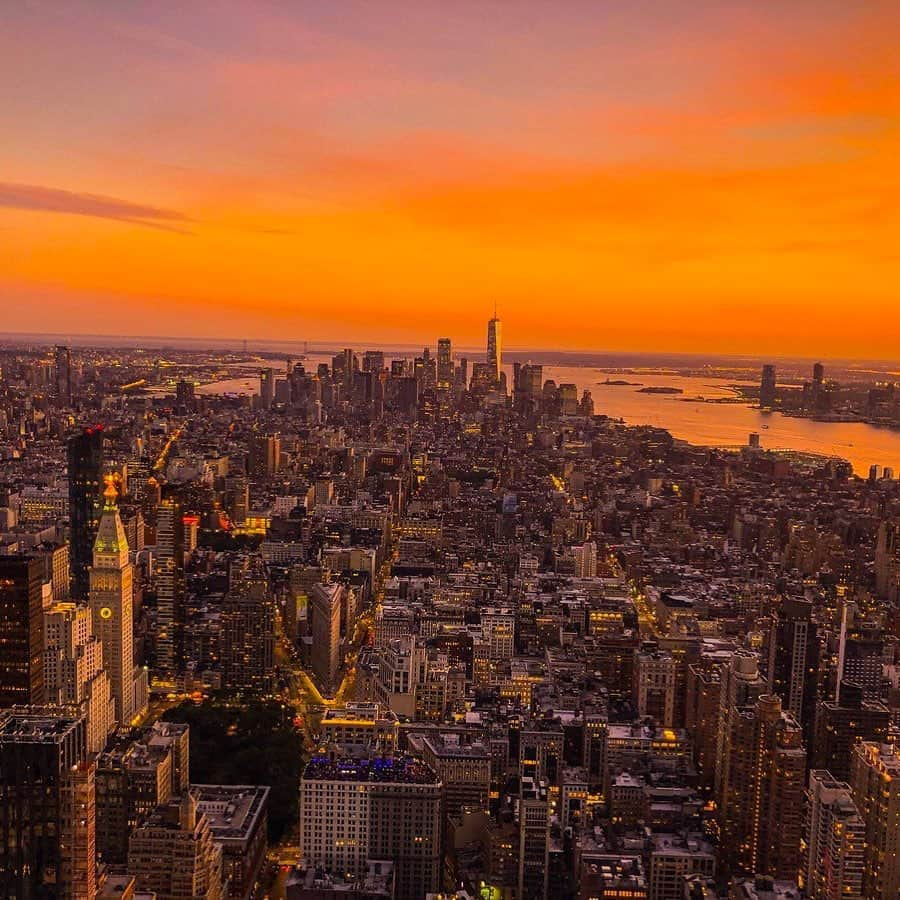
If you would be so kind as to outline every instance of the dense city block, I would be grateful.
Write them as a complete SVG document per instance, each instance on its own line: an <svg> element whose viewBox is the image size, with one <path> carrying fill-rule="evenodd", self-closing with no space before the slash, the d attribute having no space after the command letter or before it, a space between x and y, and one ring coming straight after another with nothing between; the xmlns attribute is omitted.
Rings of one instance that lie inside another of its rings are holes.
<svg viewBox="0 0 900 900"><path fill-rule="evenodd" d="M516 900L625 898L655 900L897 900L900 887L900 482L878 465L864 478L838 457L766 451L755 434L733 450L696 446L653 426L630 426L605 414L592 392L546 378L541 363L504 361L501 320L488 322L486 350L466 359L446 337L417 354L346 349L326 354L22 345L0 352L0 895L76 900L244 900L267 897L295 900ZM840 388L817 367L806 385L779 383L768 365L746 399L778 414L897 423L894 387Z"/></svg>

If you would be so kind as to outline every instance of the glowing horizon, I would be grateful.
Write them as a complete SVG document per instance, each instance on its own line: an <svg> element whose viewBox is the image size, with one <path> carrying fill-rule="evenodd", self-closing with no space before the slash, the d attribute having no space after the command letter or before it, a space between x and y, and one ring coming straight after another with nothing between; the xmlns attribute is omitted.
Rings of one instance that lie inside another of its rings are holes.
<svg viewBox="0 0 900 900"><path fill-rule="evenodd" d="M509 347L897 359L900 209L900 16L892 3L797 2L786 4L543 2L496 3L272 4L201 1L167 9L97 3L21 4L7 9L0 39L0 300L3 331L160 336L421 345L447 333L456 343L480 347L496 301Z"/></svg>

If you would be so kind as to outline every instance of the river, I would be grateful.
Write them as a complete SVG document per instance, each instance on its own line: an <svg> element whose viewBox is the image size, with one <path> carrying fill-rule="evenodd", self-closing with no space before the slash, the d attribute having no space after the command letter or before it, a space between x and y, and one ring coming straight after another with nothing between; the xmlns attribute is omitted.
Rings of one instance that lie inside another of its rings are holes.
<svg viewBox="0 0 900 900"><path fill-rule="evenodd" d="M872 464L893 467L895 474L900 473L900 431L859 423L832 423L768 413L740 403L718 403L688 402L685 398L703 397L708 399L734 396L727 382L715 379L654 373L609 374L602 370L583 367L544 367L544 378L578 385L580 395L585 388L592 392L596 413L622 419L629 424L649 424L667 429L675 437L694 444L727 447L747 444L750 433L758 432L763 449L787 449L841 457L849 461L858 475L867 475ZM640 383L644 387L663 386L683 389L684 394L676 395L640 393L640 387L603 385L606 378Z"/></svg>

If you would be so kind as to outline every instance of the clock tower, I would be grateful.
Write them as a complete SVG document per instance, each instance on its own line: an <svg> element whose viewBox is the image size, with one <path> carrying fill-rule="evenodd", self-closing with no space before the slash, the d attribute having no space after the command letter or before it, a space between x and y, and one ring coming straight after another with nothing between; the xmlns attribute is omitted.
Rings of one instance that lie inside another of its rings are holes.
<svg viewBox="0 0 900 900"><path fill-rule="evenodd" d="M89 603L92 612L94 632L102 641L104 662L110 678L119 727L128 726L135 714L135 674L133 640L133 567L129 560L127 539L117 506L117 492L111 475L105 477L104 505L93 548L93 564L89 571Z"/></svg>

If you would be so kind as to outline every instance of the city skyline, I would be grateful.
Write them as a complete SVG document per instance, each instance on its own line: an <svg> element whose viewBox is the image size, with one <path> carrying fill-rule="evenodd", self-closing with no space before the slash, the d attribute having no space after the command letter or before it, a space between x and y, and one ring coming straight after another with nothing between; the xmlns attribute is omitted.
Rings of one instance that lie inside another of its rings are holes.
<svg viewBox="0 0 900 900"><path fill-rule="evenodd" d="M22 6L10 11L0 43L0 72L15 89L0 105L4 141L0 210L4 271L0 281L8 329L33 331L35 311L57 331L155 335L161 328L194 337L274 339L289 331L307 339L417 343L429 338L435 309L459 344L481 346L483 322L496 301L506 329L521 345L593 350L697 351L782 356L891 358L894 336L874 323L889 321L900 262L895 250L898 134L897 21L889 4L795 3L789 7L742 9L714 3L657 5L651 10L577 2L560 7L534 2L507 8L424 4L355 9L343 16L327 8L194 4L161 19L148 8Z"/></svg>

